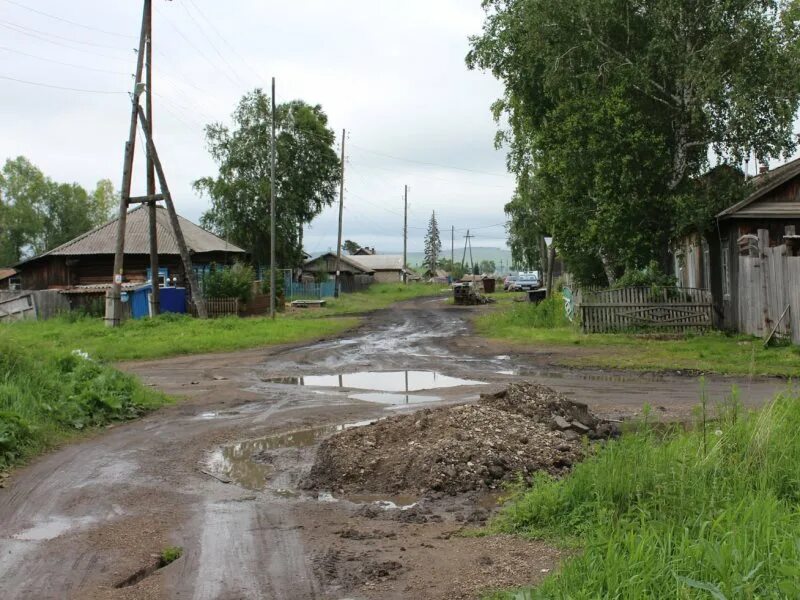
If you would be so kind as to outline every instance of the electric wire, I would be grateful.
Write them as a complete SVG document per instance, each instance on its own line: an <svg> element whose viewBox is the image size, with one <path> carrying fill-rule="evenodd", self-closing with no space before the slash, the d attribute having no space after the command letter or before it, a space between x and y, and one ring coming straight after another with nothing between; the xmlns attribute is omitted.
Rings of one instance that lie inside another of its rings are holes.
<svg viewBox="0 0 800 600"><path fill-rule="evenodd" d="M78 88L56 85L20 79L3 75L0 75L0 79L7 80L15 82L34 86L61 90L87 93L109 95L126 94L129 92L122 91L102 90L98 90Z"/></svg>
<svg viewBox="0 0 800 600"><path fill-rule="evenodd" d="M30 7L14 0L2 0L5 2L26 10L48 17L52 19L89 30L109 35L125 38L131 38L135 39L136 36L109 31L84 24Z"/></svg>
<svg viewBox="0 0 800 600"><path fill-rule="evenodd" d="M42 37L49 37L75 44L114 50L122 52L127 52L127 50L119 47L106 44L102 44L80 40L76 40L72 38L24 26L4 20L0 20L0 25L6 28L26 35L30 35Z"/></svg>

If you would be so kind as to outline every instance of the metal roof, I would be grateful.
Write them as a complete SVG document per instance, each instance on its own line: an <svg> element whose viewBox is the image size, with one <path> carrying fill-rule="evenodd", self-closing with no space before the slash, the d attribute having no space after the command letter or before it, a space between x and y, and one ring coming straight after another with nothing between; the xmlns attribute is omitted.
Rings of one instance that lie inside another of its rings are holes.
<svg viewBox="0 0 800 600"><path fill-rule="evenodd" d="M3 280L11 277L15 275L16 275L17 271L15 269L11 268L0 268L0 280Z"/></svg>
<svg viewBox="0 0 800 600"><path fill-rule="evenodd" d="M118 217L80 236L38 256L25 260L22 264L48 256L66 256L114 254L116 241ZM244 250L234 245L178 215L180 226L190 253L227 252L244 254ZM139 206L127 213L125 239L125 254L149 254L149 222L147 206ZM158 251L160 255L179 255L178 245L170 224L167 209L158 206L156 213Z"/></svg>
<svg viewBox="0 0 800 600"><path fill-rule="evenodd" d="M349 256L350 259L362 265L368 270L381 271L400 271L404 270L403 259L402 255L383 255L376 254L372 255L359 255Z"/></svg>
<svg viewBox="0 0 800 600"><path fill-rule="evenodd" d="M793 217L800 218L800 202L765 202L755 206L751 206L770 192L794 178L800 175L800 159L796 159L750 179L748 183L753 191L743 200L719 213L716 218L749 217Z"/></svg>

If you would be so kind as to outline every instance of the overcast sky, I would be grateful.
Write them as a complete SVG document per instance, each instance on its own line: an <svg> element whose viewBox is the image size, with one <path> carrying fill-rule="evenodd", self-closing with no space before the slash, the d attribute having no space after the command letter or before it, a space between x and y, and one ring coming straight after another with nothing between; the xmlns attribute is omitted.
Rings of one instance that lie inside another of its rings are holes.
<svg viewBox="0 0 800 600"><path fill-rule="evenodd" d="M502 94L501 85L488 74L467 71L464 61L470 35L479 33L483 16L479 0L239 0L224 2L208 0L154 0L154 80L156 140L179 213L197 222L208 203L190 188L196 178L217 173L204 142L203 125L214 120L226 122L242 94L258 86L268 89L270 77L276 76L279 102L297 98L323 106L337 135L348 129L344 226L345 237L385 252L402 250L403 184L409 184L409 250L420 250L430 211L436 210L445 247L449 248L450 226L456 226L456 247L463 246L464 228L473 228L475 246L505 246L503 206L513 190L513 177L506 173L504 153L494 150L490 103ZM129 97L141 16L141 1L75 0L0 0L0 160L23 154L57 181L76 181L89 188L102 178L110 178L118 188L130 107ZM316 252L336 247L336 213L332 207L314 221L306 234L306 250ZM133 193L143 193L143 172L137 170Z"/></svg>

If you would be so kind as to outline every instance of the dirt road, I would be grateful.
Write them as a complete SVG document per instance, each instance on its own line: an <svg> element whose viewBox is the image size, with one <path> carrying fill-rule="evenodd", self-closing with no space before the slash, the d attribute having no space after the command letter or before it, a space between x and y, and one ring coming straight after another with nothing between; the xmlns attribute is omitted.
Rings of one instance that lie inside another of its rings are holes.
<svg viewBox="0 0 800 600"><path fill-rule="evenodd" d="M525 378L549 385L586 403L605 416L630 416L648 403L669 419L688 415L700 396L700 383L693 377L568 370L549 366L551 352L513 353L506 347L469 337L468 309L453 308L436 299L410 302L369 316L362 327L345 338L305 346L188 357L123 366L148 384L186 399L136 422L115 427L41 458L13 474L6 489L0 490L0 588L3 598L188 598L200 600L255 598L473 598L478 589L533 582L558 565L560 553L541 544L500 537L485 539L453 537L477 506L487 507L493 498L443 499L422 510L383 510L377 499L410 506L416 498L345 498L333 493L311 496L298 492L298 480L309 470L316 442L342 427L433 404L468 401L511 380ZM711 399L720 399L736 383L746 404L757 405L785 386L781 381L706 378ZM157 556L167 546L182 546L183 557L160 569Z"/></svg>

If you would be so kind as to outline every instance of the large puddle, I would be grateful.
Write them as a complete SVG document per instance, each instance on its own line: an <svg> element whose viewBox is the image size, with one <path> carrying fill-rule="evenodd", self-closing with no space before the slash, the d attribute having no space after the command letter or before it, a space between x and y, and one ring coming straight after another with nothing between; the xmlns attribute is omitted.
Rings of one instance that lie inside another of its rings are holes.
<svg viewBox="0 0 800 600"><path fill-rule="evenodd" d="M249 440L240 441L220 447L212 451L206 461L206 468L215 477L224 481L230 481L251 490L263 490L271 471L270 466L264 462L256 462L253 457L265 451L281 448L299 448L313 446L323 437L333 433L354 427L366 425L374 421L364 421L341 425L331 425L305 429Z"/></svg>
<svg viewBox="0 0 800 600"><path fill-rule="evenodd" d="M367 371L327 375L317 375L298 377L267 378L266 382L318 387L348 389L358 389L382 392L406 392L472 385L483 385L484 382L448 376L435 371L409 370L402 371Z"/></svg>

